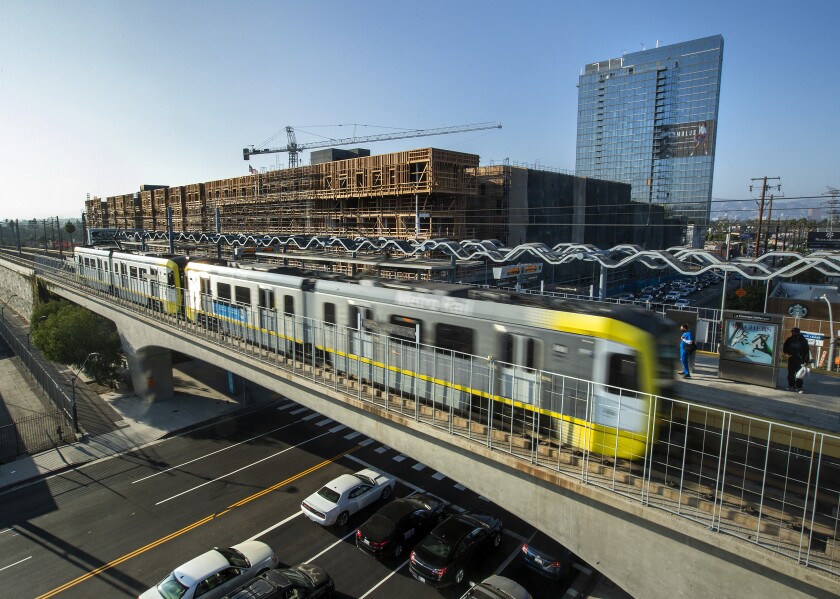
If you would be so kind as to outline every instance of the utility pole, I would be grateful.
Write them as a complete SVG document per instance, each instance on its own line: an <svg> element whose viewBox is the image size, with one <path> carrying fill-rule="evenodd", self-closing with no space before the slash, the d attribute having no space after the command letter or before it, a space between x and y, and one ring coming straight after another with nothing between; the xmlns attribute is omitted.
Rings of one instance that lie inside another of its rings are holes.
<svg viewBox="0 0 840 599"><path fill-rule="evenodd" d="M775 187L779 191L781 186L780 184L768 187L767 180L775 180L780 181L780 177L769 177L765 176L760 178L752 178L751 181L756 182L761 180L761 194L755 243L754 258L758 258L759 254L760 243L762 222L766 192L769 188ZM757 186L754 182L750 187L750 191L753 191L753 188Z"/></svg>
<svg viewBox="0 0 840 599"><path fill-rule="evenodd" d="M823 196L829 196L827 201L828 209L827 211L829 232L833 232L834 225L838 223L838 216L840 216L840 190L834 187L828 186L827 191L822 193Z"/></svg>

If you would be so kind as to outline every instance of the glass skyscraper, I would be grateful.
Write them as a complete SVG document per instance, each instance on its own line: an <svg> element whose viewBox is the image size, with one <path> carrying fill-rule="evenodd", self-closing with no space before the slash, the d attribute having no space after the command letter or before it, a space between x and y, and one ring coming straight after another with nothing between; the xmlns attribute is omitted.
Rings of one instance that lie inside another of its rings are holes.
<svg viewBox="0 0 840 599"><path fill-rule="evenodd" d="M669 217L677 219L686 226L685 243L695 246L701 244L710 218L711 198L723 47L721 35L626 54L622 57L589 64L583 68L579 80L576 175L631 183L631 200L649 205L664 205Z"/></svg>

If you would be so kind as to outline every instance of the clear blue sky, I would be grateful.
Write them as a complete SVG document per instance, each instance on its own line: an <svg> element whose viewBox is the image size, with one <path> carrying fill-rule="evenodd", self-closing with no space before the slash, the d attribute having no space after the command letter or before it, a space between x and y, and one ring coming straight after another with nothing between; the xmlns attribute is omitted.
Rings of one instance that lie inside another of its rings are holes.
<svg viewBox="0 0 840 599"><path fill-rule="evenodd" d="M780 176L785 196L819 196L829 186L840 187L840 67L838 61L839 1L542 2L390 1L246 2L5 0L0 5L0 219L80 215L86 193L102 197L135 191L144 183L178 185L248 174L240 149L249 144L259 145L289 124L297 128L299 143L319 140L306 132L335 137L352 136L354 127L318 128L314 126L360 123L355 133L368 136L394 128L431 128L489 121L502 122L502 130L376 143L368 146L374 154L431 146L479 154L483 163L505 160L574 170L578 73L586 63L649 47L722 33L725 43L713 199L747 199L751 177ZM287 160L286 153L253 158L250 164L260 167ZM274 144L285 145L285 133Z"/></svg>

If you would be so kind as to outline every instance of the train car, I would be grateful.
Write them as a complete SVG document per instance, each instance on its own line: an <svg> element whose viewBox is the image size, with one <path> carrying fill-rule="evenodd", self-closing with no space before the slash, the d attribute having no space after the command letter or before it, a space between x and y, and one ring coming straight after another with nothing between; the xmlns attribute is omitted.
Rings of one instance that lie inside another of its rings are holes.
<svg viewBox="0 0 840 599"><path fill-rule="evenodd" d="M187 318L229 335L247 340L267 348L291 355L309 345L308 334L311 327L305 326L304 293L312 284L295 269L249 267L232 265L216 260L191 261L184 270L186 287L185 312Z"/></svg>
<svg viewBox="0 0 840 599"><path fill-rule="evenodd" d="M185 268L187 317L238 338L314 362L321 361L339 372L459 413L477 413L487 421L498 415L513 422L541 415L552 437L577 448L622 458L641 459L655 431L652 396L670 393L673 381L674 325L655 314L629 306L604 306L436 283L407 283L302 272L296 269L244 267L194 262Z"/></svg>
<svg viewBox="0 0 840 599"><path fill-rule="evenodd" d="M74 261L77 275L84 284L113 294L127 300L165 313L174 314L181 313L183 308L182 279L182 271L190 258L183 256L174 256L130 253L117 250L83 246L78 246L74 253Z"/></svg>

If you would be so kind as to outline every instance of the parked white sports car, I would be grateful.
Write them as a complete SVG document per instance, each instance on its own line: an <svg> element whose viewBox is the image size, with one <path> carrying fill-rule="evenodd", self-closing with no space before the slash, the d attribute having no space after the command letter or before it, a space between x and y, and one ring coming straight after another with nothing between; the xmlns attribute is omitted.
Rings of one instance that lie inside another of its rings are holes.
<svg viewBox="0 0 840 599"><path fill-rule="evenodd" d="M366 469L353 474L345 474L338 477L304 500L301 506L303 513L313 521L325 526L335 524L342 525L346 524L350 515L354 514L379 499L387 500L392 493L395 485L395 480L385 474L372 469Z"/></svg>

